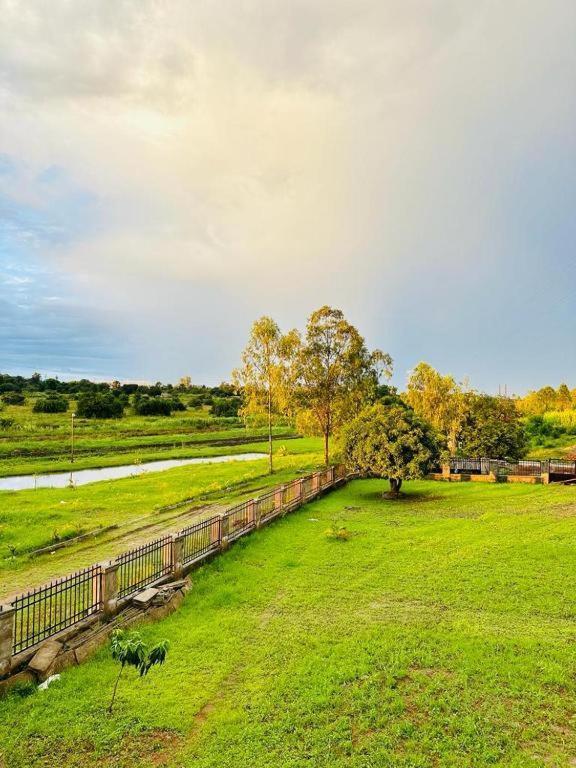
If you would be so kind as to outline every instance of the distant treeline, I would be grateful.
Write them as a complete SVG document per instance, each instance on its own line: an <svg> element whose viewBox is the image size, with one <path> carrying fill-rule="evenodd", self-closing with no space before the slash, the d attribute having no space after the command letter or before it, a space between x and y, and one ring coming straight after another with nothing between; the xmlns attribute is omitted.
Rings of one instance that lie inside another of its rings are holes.
<svg viewBox="0 0 576 768"><path fill-rule="evenodd" d="M516 401L519 411L525 415L542 415L554 411L567 411L576 409L576 389L570 389L565 383L561 383L556 390L553 386L545 386L538 390L528 392L526 396L517 399Z"/></svg>
<svg viewBox="0 0 576 768"><path fill-rule="evenodd" d="M44 378L37 372L28 377L0 373L0 405L24 405L28 396L34 400L34 411L45 413L55 413L68 411L69 400L76 400L78 404L77 410L78 416L90 418L108 418L121 416L125 407L131 405L135 413L141 415L168 415L172 412L194 408L209 407L213 415L223 417L236 417L242 401L241 395L233 385L225 383L213 387L192 384L190 377L183 377L177 385L159 382L151 385L116 381L108 382L95 382L85 379L66 381L50 377Z"/></svg>

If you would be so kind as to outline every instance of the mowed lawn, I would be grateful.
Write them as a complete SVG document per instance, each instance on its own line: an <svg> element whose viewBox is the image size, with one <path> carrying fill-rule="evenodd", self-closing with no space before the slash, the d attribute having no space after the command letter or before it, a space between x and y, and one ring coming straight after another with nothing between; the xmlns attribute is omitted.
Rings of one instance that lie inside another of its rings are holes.
<svg viewBox="0 0 576 768"><path fill-rule="evenodd" d="M542 486L408 483L403 501L381 501L382 481L356 481L239 542L225 554L193 574L193 587L182 607L167 620L141 627L148 641L167 638L172 642L167 665L141 680L127 673L113 717L104 714L116 671L106 649L84 666L69 670L46 691L0 701L0 761L10 768L38 766L163 766L199 768L251 768L431 766L568 766L576 764L576 488ZM324 531L336 516L353 534L347 542L329 539Z"/></svg>

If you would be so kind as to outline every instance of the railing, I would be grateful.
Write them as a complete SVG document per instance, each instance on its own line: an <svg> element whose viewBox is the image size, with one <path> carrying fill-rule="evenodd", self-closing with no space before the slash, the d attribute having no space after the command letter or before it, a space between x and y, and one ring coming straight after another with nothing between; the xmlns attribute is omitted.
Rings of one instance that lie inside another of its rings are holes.
<svg viewBox="0 0 576 768"><path fill-rule="evenodd" d="M172 539L169 535L131 550L116 557L114 562L118 565L118 597L124 597L140 590L172 572L173 563L172 552Z"/></svg>
<svg viewBox="0 0 576 768"><path fill-rule="evenodd" d="M102 609L102 600L101 565L96 565L57 580L19 596L11 602L14 610L13 655L31 647L43 640L76 624Z"/></svg>
<svg viewBox="0 0 576 768"><path fill-rule="evenodd" d="M256 524L254 509L254 502L243 502L229 510L221 517L226 520L228 525L228 540L232 541L238 538L254 528Z"/></svg>
<svg viewBox="0 0 576 768"><path fill-rule="evenodd" d="M119 555L109 563L95 565L14 598L4 611L0 608L0 621L12 621L12 655L29 650L41 642L86 619L97 616L103 612L115 611L120 601L133 597L138 591L175 575L177 570L201 561L220 549L226 539L231 542L250 532L257 527L319 495L322 491L346 480L347 475L345 467L337 466L296 480L274 489L258 498L241 502L222 513L183 529L173 536L165 536ZM7 659L0 658L0 671Z"/></svg>
<svg viewBox="0 0 576 768"><path fill-rule="evenodd" d="M188 527L178 533L178 538L182 539L183 544L182 551L182 563L186 565L210 553L219 549L221 544L221 520L220 516L215 516Z"/></svg>
<svg viewBox="0 0 576 768"><path fill-rule="evenodd" d="M451 474L487 474L537 477L545 474L576 477L576 462L562 459L548 459L544 460L530 459L511 461L500 459L476 458L451 458L449 462Z"/></svg>

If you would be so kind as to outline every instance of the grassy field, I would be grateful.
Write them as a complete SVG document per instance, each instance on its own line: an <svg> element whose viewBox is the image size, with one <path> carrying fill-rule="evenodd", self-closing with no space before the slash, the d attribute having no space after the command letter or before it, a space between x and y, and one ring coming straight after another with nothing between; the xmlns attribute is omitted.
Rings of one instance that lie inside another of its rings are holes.
<svg viewBox="0 0 576 768"><path fill-rule="evenodd" d="M0 701L0 760L7 768L160 766L206 768L296 768L304 765L335 768L502 766L521 768L570 766L576 764L576 528L574 488L541 486L410 483L403 501L381 501L382 481L357 481L242 541L193 576L193 588L180 610L164 621L141 629L148 641L167 637L172 643L167 665L144 679L123 683L114 717L104 714L116 670L105 649L91 662L69 671L46 691ZM352 532L349 541L330 540L324 531L336 516Z"/></svg>
<svg viewBox="0 0 576 768"><path fill-rule="evenodd" d="M98 482L71 489L42 489L12 492L0 491L0 599L55 577L110 557L135 545L134 537L141 531L145 540L150 540L165 530L182 527L177 516L182 510L165 509L188 499L185 509L207 503L230 503L240 495L257 494L263 487L284 482L304 471L309 471L321 464L321 444L316 437L277 443L276 470L273 476L268 475L267 459L221 464L191 465L160 472L151 472L119 480ZM100 535L56 551L39 556L31 556L32 551L91 531ZM266 443L244 445L243 450L266 452ZM106 531L109 526L118 526Z"/></svg>
<svg viewBox="0 0 576 768"><path fill-rule="evenodd" d="M128 415L120 419L75 419L75 469L109 466L162 459L224 454L242 450L241 444L263 439L265 430L261 428L245 428L237 418L215 418L201 408L174 413L169 417L138 416ZM6 406L0 414L0 476L61 471L70 471L71 435L71 412L60 414L34 414L31 402L24 406ZM278 439L294 432L289 427L276 427L274 431Z"/></svg>

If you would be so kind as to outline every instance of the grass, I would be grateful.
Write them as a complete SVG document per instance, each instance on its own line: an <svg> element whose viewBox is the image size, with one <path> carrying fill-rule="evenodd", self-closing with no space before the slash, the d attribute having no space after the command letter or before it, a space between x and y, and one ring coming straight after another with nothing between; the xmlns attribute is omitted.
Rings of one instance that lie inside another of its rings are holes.
<svg viewBox="0 0 576 768"><path fill-rule="evenodd" d="M247 429L236 418L215 418L201 409L173 413L171 417L147 417L127 415L121 419L75 419L75 469L110 466L161 459L215 455L242 451L242 446L229 444L263 440L265 429L253 427ZM0 414L0 476L61 471L70 471L71 429L71 412L60 414L34 414L31 403L25 406L6 406ZM275 437L281 438L294 432L291 428L279 426L275 428Z"/></svg>
<svg viewBox="0 0 576 768"><path fill-rule="evenodd" d="M289 440L282 455L276 455L276 472L269 477L266 458L238 463L190 465L160 472L151 472L119 480L98 482L71 489L42 489L12 492L0 490L0 596L6 596L54 577L101 560L127 548L122 542L108 546L107 539L118 537L114 532L94 540L78 543L58 552L38 557L30 557L32 551L81 534L112 526L124 526L132 524L159 524L171 513L162 509L187 499L217 501L230 504L233 499L267 485L283 483L299 473L317 467L321 462L320 441L315 438ZM243 447L249 451L266 451L266 444L258 443ZM151 532L149 539L159 534Z"/></svg>
<svg viewBox="0 0 576 768"><path fill-rule="evenodd" d="M172 646L166 667L121 687L115 716L104 715L116 670L105 649L90 663L68 671L49 690L23 698L14 695L0 703L0 762L11 768L43 766L163 766L199 768L337 768L506 766L512 768L568 766L576 760L575 715L576 522L574 488L541 486L410 483L401 502L380 500L384 482L357 481L247 538L193 575L194 586L179 611L164 621L143 627L146 640L170 639ZM325 533L334 518L351 532L348 540L336 540Z"/></svg>

